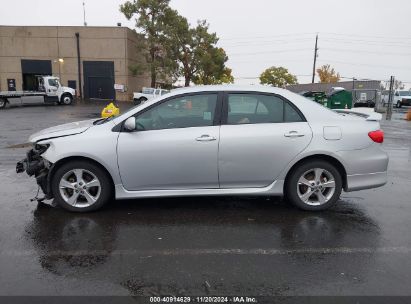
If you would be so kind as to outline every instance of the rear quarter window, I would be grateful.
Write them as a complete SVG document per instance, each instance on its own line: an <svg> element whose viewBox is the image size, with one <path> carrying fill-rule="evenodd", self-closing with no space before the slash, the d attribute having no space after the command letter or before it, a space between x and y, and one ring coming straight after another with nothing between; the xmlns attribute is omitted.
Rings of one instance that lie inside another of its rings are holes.
<svg viewBox="0 0 411 304"><path fill-rule="evenodd" d="M297 111L294 107L293 107L287 102L285 102L284 113L284 121L287 122L300 122L304 121L300 114Z"/></svg>

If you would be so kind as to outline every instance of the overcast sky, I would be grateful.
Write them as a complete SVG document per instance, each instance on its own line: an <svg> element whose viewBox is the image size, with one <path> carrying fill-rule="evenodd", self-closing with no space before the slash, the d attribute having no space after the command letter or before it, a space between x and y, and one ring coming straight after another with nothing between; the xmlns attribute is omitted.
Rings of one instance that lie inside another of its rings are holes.
<svg viewBox="0 0 411 304"><path fill-rule="evenodd" d="M258 83L258 75L266 68L272 66L284 66L297 76L300 83L311 82L311 78L315 35L319 33L319 50L318 65L329 63L344 77L387 80L392 74L411 87L411 1L403 0L335 0L256 0L250 1L228 0L171 0L171 5L194 24L200 19L206 19L220 38L219 45L225 48L230 59L228 65L232 68L237 83L246 84ZM83 25L83 0L55 0L51 1L33 0L13 0L2 6L0 13L0 25ZM118 10L122 0L86 0L86 20L89 26L111 26L119 22L133 29L135 21L127 21Z"/></svg>

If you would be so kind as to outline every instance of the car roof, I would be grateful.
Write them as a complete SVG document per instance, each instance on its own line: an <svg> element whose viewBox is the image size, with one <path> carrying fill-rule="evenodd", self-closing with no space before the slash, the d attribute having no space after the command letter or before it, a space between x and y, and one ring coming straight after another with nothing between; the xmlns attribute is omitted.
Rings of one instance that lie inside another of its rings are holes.
<svg viewBox="0 0 411 304"><path fill-rule="evenodd" d="M203 85L199 86L187 87L182 88L174 89L170 92L173 93L178 94L191 93L213 91L211 92L220 91L243 91L245 92L250 91L263 92L281 94L288 91L284 89L275 87L258 85Z"/></svg>

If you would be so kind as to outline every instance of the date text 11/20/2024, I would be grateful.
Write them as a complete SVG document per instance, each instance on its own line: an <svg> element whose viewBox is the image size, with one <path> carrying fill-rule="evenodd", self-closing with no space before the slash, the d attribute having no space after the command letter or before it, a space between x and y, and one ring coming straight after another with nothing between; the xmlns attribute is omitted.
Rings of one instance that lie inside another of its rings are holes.
<svg viewBox="0 0 411 304"><path fill-rule="evenodd" d="M211 296L205 296L193 297L183 296L179 297L167 296L163 297L159 296L150 297L150 303L258 303L257 299L253 297L239 296L232 296L228 297L222 296L215 297Z"/></svg>

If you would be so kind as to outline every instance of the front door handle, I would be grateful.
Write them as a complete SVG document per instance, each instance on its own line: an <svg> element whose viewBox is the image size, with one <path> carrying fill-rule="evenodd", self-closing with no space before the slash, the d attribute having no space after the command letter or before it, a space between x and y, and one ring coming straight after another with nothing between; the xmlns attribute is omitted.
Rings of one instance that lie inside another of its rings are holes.
<svg viewBox="0 0 411 304"><path fill-rule="evenodd" d="M291 131L289 132L284 134L285 137L294 138L303 137L306 135L296 132L298 131Z"/></svg>
<svg viewBox="0 0 411 304"><path fill-rule="evenodd" d="M211 141L215 141L216 139L215 137L208 135L203 135L201 136L197 138L196 137L196 141L204 142Z"/></svg>

